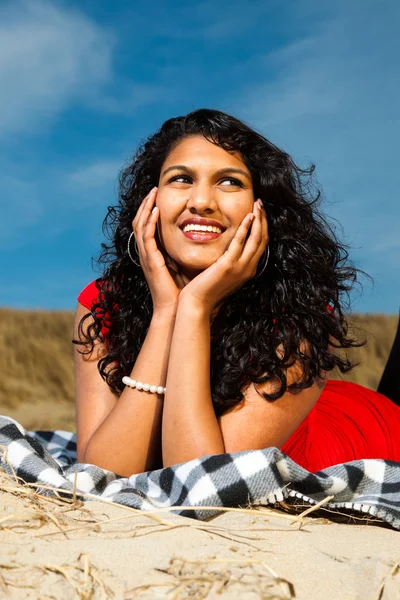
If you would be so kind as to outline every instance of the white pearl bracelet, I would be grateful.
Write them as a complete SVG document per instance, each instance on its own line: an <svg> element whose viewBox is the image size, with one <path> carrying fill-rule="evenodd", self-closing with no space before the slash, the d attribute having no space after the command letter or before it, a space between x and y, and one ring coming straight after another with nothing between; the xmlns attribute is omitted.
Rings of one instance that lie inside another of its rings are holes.
<svg viewBox="0 0 400 600"><path fill-rule="evenodd" d="M148 392L155 393L160 395L166 393L166 388L161 386L151 385L147 383L142 383L144 382L134 380L127 376L122 377L122 382L127 386Z"/></svg>

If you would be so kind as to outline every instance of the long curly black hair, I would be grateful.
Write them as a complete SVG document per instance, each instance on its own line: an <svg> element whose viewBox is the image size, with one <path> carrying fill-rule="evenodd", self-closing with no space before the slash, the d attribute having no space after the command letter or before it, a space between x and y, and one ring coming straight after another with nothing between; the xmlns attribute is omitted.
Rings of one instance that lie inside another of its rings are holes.
<svg viewBox="0 0 400 600"><path fill-rule="evenodd" d="M130 374L148 331L153 311L151 295L142 269L132 263L127 253L128 238L132 230L132 221L144 197L158 184L161 167L170 151L183 139L189 136L200 135L228 151L238 151L253 177L254 197L262 200L268 219L270 256L268 267L260 277L249 280L237 291L225 299L211 323L211 393L217 415L242 400L242 390L251 382L259 384L272 379L278 383L273 393L262 395L269 400L277 400L288 390L300 390L311 386L317 377L337 367L343 373L348 372L353 366L347 357L331 348L349 348L360 344L350 337L343 308L349 308L349 292L357 281L358 270L349 261L347 247L337 239L335 230L319 212L320 194L313 182L314 165L307 169L298 167L290 156L238 119L217 110L201 109L184 116L168 119L158 131L140 145L131 164L120 173L119 204L109 207L102 229L111 242L103 245L98 261L103 266L103 275L97 282L99 293L98 301L79 324L79 339L75 343L85 346L84 352L91 352L95 340L102 339L102 324L109 328L106 341L108 352L98 363L99 372L113 391L120 393L123 388L121 380L124 375ZM302 367L303 376L300 381L288 384L285 370L296 362ZM91 315L94 319L88 328L82 326Z"/></svg>

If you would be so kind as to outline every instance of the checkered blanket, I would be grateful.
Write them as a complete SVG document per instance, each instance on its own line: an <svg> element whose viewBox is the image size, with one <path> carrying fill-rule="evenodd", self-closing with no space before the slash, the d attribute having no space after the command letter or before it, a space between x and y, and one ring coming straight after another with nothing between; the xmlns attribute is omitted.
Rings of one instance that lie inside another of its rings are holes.
<svg viewBox="0 0 400 600"><path fill-rule="evenodd" d="M125 505L144 510L173 506L182 506L178 514L204 520L218 513L201 507L212 506L231 507L272 504L284 500L288 503L314 505L328 496L335 496L326 506L331 510L367 513L385 521L400 530L400 463L376 459L360 460L334 466L312 474L301 467L276 448L208 456L175 466L131 476L127 478L89 464L77 464L76 435L65 431L27 431L13 419L0 416L0 466L8 473L14 472L25 481L48 485L65 490L72 490L76 472L78 491L84 492L94 499L98 496ZM184 509L192 506L200 507L195 510Z"/></svg>

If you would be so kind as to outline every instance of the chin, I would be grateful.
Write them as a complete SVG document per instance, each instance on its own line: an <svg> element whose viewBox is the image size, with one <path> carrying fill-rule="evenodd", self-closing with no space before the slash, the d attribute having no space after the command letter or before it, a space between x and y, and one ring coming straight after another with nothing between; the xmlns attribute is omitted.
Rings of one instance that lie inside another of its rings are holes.
<svg viewBox="0 0 400 600"><path fill-rule="evenodd" d="M179 263L182 269L186 271L201 272L205 270L213 264L214 263L206 263L203 261L198 261L189 262L185 261L181 263Z"/></svg>
<svg viewBox="0 0 400 600"><path fill-rule="evenodd" d="M202 252L196 252L194 256L187 253L182 253L170 254L174 260L182 269L189 270L198 271L202 271L206 269L216 262L221 255L221 253L214 253L216 252L209 253L209 257L203 255L208 253L204 249Z"/></svg>

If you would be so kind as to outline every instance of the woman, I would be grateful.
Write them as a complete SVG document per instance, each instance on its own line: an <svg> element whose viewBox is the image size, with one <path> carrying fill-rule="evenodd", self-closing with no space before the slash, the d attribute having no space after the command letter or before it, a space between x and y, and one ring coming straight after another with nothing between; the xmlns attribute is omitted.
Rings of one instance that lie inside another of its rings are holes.
<svg viewBox="0 0 400 600"><path fill-rule="evenodd" d="M119 206L110 208L105 223L111 230L111 244L103 247L102 260L108 263L102 278L86 287L78 298L75 326L78 461L91 463L126 476L179 463L207 455L276 446L310 471L353 459L373 457L400 461L400 408L380 394L350 383L327 381L325 375L335 367L346 373L352 365L334 350L358 345L349 337L341 303L356 279L356 270L347 263L347 252L319 213L309 180L313 170L300 170L290 157L243 123L219 111L201 109L183 117L170 119L140 147L132 163L122 174Z"/></svg>

